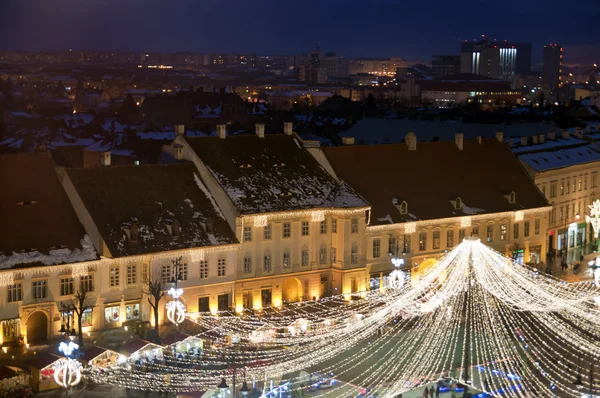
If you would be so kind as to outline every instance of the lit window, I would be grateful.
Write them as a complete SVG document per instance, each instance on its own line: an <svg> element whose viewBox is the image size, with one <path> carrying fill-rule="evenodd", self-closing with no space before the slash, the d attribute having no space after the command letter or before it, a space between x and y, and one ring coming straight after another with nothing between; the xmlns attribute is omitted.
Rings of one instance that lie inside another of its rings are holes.
<svg viewBox="0 0 600 398"><path fill-rule="evenodd" d="M447 233L447 248L450 248L454 246L454 230L448 230Z"/></svg>
<svg viewBox="0 0 600 398"><path fill-rule="evenodd" d="M110 287L118 287L120 283L119 266L111 266L110 269Z"/></svg>
<svg viewBox="0 0 600 398"><path fill-rule="evenodd" d="M427 238L427 234L425 231L421 231L419 235L419 251L424 251L426 250Z"/></svg>
<svg viewBox="0 0 600 398"><path fill-rule="evenodd" d="M493 241L493 225L488 225L487 228L486 234L486 238L488 243Z"/></svg>
<svg viewBox="0 0 600 398"><path fill-rule="evenodd" d="M73 294L74 290L73 284L73 280L72 276L67 278L61 278L60 281L60 295L62 296L69 295Z"/></svg>
<svg viewBox="0 0 600 398"><path fill-rule="evenodd" d="M434 232L433 230L433 240L432 238L433 249L440 249L441 244L440 241L440 232L439 230L435 230Z"/></svg>

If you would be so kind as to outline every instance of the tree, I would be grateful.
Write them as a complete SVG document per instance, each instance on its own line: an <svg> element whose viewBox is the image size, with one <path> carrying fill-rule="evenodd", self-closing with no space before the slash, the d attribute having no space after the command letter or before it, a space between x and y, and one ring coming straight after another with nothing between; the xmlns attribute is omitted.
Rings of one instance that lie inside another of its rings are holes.
<svg viewBox="0 0 600 398"><path fill-rule="evenodd" d="M131 94L128 94L127 96L121 105L121 106L119 110L119 114L121 117L125 117L136 116L138 112L138 109L135 101Z"/></svg>
<svg viewBox="0 0 600 398"><path fill-rule="evenodd" d="M158 333L159 322L158 320L159 312L159 304L161 300L165 294L161 281L148 281L148 288L146 293L149 295L148 300L153 310L154 316L155 329Z"/></svg>
<svg viewBox="0 0 600 398"><path fill-rule="evenodd" d="M79 345L80 349L83 348L83 332L82 328L83 318L84 313L89 309L90 309L94 306L88 305L85 303L87 296L87 290L78 290L73 299L74 307L74 311L77 316L78 332Z"/></svg>
<svg viewBox="0 0 600 398"><path fill-rule="evenodd" d="M520 247L518 243L519 242L515 242L512 248L512 253L513 261L516 262L518 261L519 257L519 251Z"/></svg>

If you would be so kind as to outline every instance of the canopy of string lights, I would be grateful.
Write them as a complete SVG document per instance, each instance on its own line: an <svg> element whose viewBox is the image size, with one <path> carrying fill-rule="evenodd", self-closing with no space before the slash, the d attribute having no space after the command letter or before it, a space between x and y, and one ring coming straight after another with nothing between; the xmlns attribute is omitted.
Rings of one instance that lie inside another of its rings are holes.
<svg viewBox="0 0 600 398"><path fill-rule="evenodd" d="M337 381L324 392L314 391L310 396L348 396L348 386L357 387L355 395L369 391L369 395L391 397L441 379L452 385L466 385L492 396L591 397L600 393L600 381L593 375L600 373L600 288L597 281L568 283L529 267L517 264L473 238L467 238L413 282L400 270L392 272L386 287L367 292L360 299L350 300L337 296L315 301L290 304L283 307L226 315L186 314L197 329L196 338L206 342L201 350L178 352L175 345L164 348L164 354L154 359L135 357L124 358L114 365L88 371L88 376L98 382L156 391L191 391L213 389L223 377L233 383L233 375L238 374L238 384L246 380L262 384L265 396L274 380L292 390L309 388L311 383L305 374L327 375Z"/></svg>

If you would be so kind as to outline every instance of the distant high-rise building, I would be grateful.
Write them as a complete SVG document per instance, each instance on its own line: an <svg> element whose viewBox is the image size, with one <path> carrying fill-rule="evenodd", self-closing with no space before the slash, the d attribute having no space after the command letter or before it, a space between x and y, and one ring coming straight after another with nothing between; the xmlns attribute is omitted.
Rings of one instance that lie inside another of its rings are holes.
<svg viewBox="0 0 600 398"><path fill-rule="evenodd" d="M562 86L562 78L561 76L562 70L563 48L557 44L551 44L544 47L543 83L544 88L551 90L554 90Z"/></svg>
<svg viewBox="0 0 600 398"><path fill-rule="evenodd" d="M446 76L460 73L460 56L448 55L434 55L432 62L432 76L437 77Z"/></svg>
<svg viewBox="0 0 600 398"><path fill-rule="evenodd" d="M328 79L344 78L349 76L349 62L347 58L339 57L334 53L327 53L323 56L320 50L318 49L307 54L300 54L295 57L295 68L296 76L299 81L304 81L316 84L323 84Z"/></svg>
<svg viewBox="0 0 600 398"><path fill-rule="evenodd" d="M461 45L460 68L460 73L471 73L510 81L515 74L521 75L525 75L529 73L531 69L531 44L491 41L485 38L483 40L475 42L465 42Z"/></svg>

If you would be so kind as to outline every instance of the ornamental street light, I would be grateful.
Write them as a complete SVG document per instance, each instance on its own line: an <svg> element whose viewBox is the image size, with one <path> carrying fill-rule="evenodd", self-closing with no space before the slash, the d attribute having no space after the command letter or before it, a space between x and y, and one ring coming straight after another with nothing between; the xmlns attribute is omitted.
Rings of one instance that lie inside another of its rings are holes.
<svg viewBox="0 0 600 398"><path fill-rule="evenodd" d="M69 388L78 384L81 380L82 364L70 356L80 347L72 341L68 342L61 342L59 345L58 350L64 354L66 358L62 358L57 361L54 366L54 378L57 384L64 388L67 396Z"/></svg>
<svg viewBox="0 0 600 398"><path fill-rule="evenodd" d="M182 264L181 263L182 256L172 260L174 270L174 274L171 280L172 287L166 292L173 297L174 301L167 303L166 307L168 319L177 327L185 318L186 307L180 300L180 298L183 294L183 289L178 288L178 282L184 280L181 271ZM175 334L175 343L177 337Z"/></svg>

